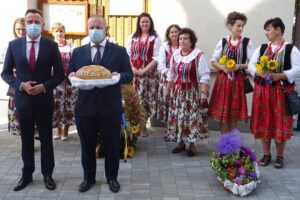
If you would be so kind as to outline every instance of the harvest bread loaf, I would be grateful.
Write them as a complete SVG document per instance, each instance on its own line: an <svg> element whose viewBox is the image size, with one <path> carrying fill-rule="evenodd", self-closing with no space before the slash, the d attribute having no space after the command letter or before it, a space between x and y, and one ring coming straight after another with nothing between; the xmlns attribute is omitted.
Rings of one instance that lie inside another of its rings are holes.
<svg viewBox="0 0 300 200"><path fill-rule="evenodd" d="M93 79L108 79L112 77L111 72L107 69L101 66L97 65L91 65L80 68L76 73L76 77L82 79L88 80Z"/></svg>

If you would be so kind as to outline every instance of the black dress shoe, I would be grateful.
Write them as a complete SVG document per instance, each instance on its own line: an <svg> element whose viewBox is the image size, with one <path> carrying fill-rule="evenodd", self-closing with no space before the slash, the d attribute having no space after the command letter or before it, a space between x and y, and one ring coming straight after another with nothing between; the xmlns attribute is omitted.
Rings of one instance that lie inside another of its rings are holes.
<svg viewBox="0 0 300 200"><path fill-rule="evenodd" d="M113 193L117 193L119 191L120 187L120 186L119 182L115 179L116 180L111 180L106 182L109 184L109 188Z"/></svg>
<svg viewBox="0 0 300 200"><path fill-rule="evenodd" d="M192 150L188 150L187 155L189 157L194 157L195 156L195 152Z"/></svg>
<svg viewBox="0 0 300 200"><path fill-rule="evenodd" d="M44 178L44 182L47 189L50 190L54 190L56 187L56 185L54 181L51 176L45 176Z"/></svg>
<svg viewBox="0 0 300 200"><path fill-rule="evenodd" d="M22 177L21 177L17 184L13 189L14 191L18 191L24 189L28 184L32 182L32 178L30 179L25 179Z"/></svg>
<svg viewBox="0 0 300 200"><path fill-rule="evenodd" d="M180 147L178 146L173 149L172 152L173 153L178 153L185 150L186 148L185 144L184 144Z"/></svg>
<svg viewBox="0 0 300 200"><path fill-rule="evenodd" d="M95 182L90 182L83 180L85 181L81 181L83 182L79 185L79 191L81 192L85 192L89 190L91 186L96 182L94 181Z"/></svg>

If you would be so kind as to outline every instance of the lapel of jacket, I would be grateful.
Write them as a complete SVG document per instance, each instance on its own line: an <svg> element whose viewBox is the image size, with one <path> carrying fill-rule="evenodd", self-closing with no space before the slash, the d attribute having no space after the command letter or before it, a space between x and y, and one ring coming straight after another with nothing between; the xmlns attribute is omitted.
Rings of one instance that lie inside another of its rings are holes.
<svg viewBox="0 0 300 200"><path fill-rule="evenodd" d="M85 57L87 59L86 62L83 63L89 63L89 65L92 65L93 64L91 56L91 44L89 43L83 46L83 49L84 47L83 52L87 53L87 55L86 56L82 56L83 60Z"/></svg>
<svg viewBox="0 0 300 200"><path fill-rule="evenodd" d="M30 69L29 62L27 58L26 51L27 44L26 37L25 35L23 38L22 36L22 46L21 44L22 51L21 49L22 54L21 57L26 66L24 66L28 68L26 69Z"/></svg>
<svg viewBox="0 0 300 200"><path fill-rule="evenodd" d="M100 62L101 65L106 67L108 68L111 66L107 66L106 62L107 64L109 60L107 59L109 59L112 52L112 45L111 43L107 41L105 46L103 55Z"/></svg>

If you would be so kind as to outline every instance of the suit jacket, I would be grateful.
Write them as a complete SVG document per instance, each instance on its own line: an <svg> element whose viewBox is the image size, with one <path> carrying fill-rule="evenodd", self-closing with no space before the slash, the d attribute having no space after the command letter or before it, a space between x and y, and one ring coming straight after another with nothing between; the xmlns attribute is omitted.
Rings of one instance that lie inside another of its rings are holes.
<svg viewBox="0 0 300 200"><path fill-rule="evenodd" d="M64 73L60 54L57 43L42 36L40 41L40 45L37 59L35 63L35 67L34 70L31 70L26 55L26 35L20 38L9 42L9 44L5 58L3 69L1 76L3 80L15 89L15 97L16 107L26 109L38 106L46 108L51 108L53 105L53 90L57 85L63 81L64 77ZM28 94L24 91L20 91L20 86L22 82L26 82L29 81L35 81L39 84L43 84L46 90L46 91L34 96ZM16 78L13 73L13 69L17 70L16 71ZM53 69L53 74L51 73Z"/></svg>
<svg viewBox="0 0 300 200"><path fill-rule="evenodd" d="M118 116L123 112L121 98L121 91L120 84L128 83L132 81L133 77L133 74L128 56L125 48L116 45L107 41L105 47L103 55L101 60L100 65L108 69L112 72L117 72L121 75L119 83L114 85L103 88L95 88L91 90L79 90L79 95L76 104L75 108L75 112L77 116ZM83 46L74 49L73 53L68 70L68 73L75 72L82 67L93 64L91 58L91 49L90 43Z"/></svg>

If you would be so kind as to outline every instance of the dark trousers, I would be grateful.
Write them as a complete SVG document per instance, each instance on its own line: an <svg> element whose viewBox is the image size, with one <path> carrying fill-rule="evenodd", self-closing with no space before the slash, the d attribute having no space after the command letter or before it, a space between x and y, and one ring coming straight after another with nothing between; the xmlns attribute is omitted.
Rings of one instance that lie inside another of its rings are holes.
<svg viewBox="0 0 300 200"><path fill-rule="evenodd" d="M36 124L39 135L41 147L41 171L44 176L52 176L53 171L54 167L54 155L53 148L52 131L52 127L53 109L47 110L45 107L41 108L37 108L36 107L29 109L16 109L19 116L19 121L21 133L22 149L22 153L23 167L22 172L23 178L28 179L32 179L32 174L35 170L34 151L34 129Z"/></svg>
<svg viewBox="0 0 300 200"><path fill-rule="evenodd" d="M97 135L99 131L102 136L104 144L105 160L105 174L108 181L111 180L117 179L119 167L120 141L121 115L110 117L88 116L89 117L77 116L76 114L76 124L79 136L80 136L81 148L82 151L81 160L84 172L84 180L91 182L95 182L96 170L96 152Z"/></svg>

